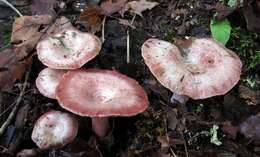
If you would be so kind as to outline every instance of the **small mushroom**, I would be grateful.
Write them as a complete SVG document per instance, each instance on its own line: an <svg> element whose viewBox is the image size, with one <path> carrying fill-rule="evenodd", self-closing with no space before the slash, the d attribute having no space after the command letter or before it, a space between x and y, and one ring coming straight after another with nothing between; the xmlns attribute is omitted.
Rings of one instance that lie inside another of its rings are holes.
<svg viewBox="0 0 260 157"><path fill-rule="evenodd" d="M45 150L45 149L56 148L62 147L69 143L73 141L77 134L78 130L78 123L74 117L67 113L63 113L59 111L49 111L41 116L37 121L35 124L32 134L32 139L40 149Z"/></svg>
<svg viewBox="0 0 260 157"><path fill-rule="evenodd" d="M109 124L108 117L113 116L132 116L142 112L148 107L148 99L146 93L143 88L139 85L137 81L115 71L108 70L92 69L86 70L80 70L70 71L66 73L58 86L56 92L58 101L61 106L71 112L81 116L85 116L92 117L92 129L98 137L104 137L109 133L110 129Z"/></svg>
<svg viewBox="0 0 260 157"><path fill-rule="evenodd" d="M169 89L176 94L187 96L193 99L201 99L224 94L233 88L240 79L242 64L238 56L232 51L226 48L212 39L207 38L195 39L190 40L178 45L178 47L171 43L153 38L147 40L142 46L142 55L146 64L152 73L162 85ZM180 99L185 100L185 96ZM175 98L179 96L174 95Z"/></svg>
<svg viewBox="0 0 260 157"><path fill-rule="evenodd" d="M56 99L56 87L57 87L59 83L62 78L62 76L67 72L64 70L57 70L49 68L44 68L39 74L36 80L36 85L40 93L45 96L49 98Z"/></svg>
<svg viewBox="0 0 260 157"><path fill-rule="evenodd" d="M98 54L101 49L101 43L99 39L94 35L87 33L81 32L74 28L70 28L63 31L45 39L41 41L37 44L37 52L39 60L45 65L51 68L56 69L75 69L79 68L92 59Z"/></svg>

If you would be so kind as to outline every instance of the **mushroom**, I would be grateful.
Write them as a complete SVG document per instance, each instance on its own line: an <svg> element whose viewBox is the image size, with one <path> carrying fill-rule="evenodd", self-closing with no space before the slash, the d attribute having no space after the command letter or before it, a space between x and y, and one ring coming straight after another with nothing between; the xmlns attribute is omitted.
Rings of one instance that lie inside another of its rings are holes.
<svg viewBox="0 0 260 157"><path fill-rule="evenodd" d="M141 51L142 51L142 55L146 64L152 73L162 85L169 89L175 94L174 97L182 96L187 96L193 99L202 99L224 94L233 88L240 79L242 64L238 56L232 51L226 48L212 39L207 38L195 39L190 40L178 44L179 48L173 44L159 39L152 38L147 40L142 46ZM186 100L182 97L181 100Z"/></svg>
<svg viewBox="0 0 260 157"><path fill-rule="evenodd" d="M74 28L68 28L59 33L58 33L41 41L37 44L37 52L39 60L45 65L51 68L56 69L75 69L79 68L92 59L98 54L101 49L101 42L96 36L89 33L85 33L81 32Z"/></svg>
<svg viewBox="0 0 260 157"><path fill-rule="evenodd" d="M57 88L56 93L59 104L64 108L71 112L81 116L85 116L92 117L92 129L98 137L104 137L109 133L110 129L109 124L108 117L113 116L132 116L142 112L148 107L148 99L146 93L143 88L139 85L137 81L115 71L108 70L92 69L86 70L78 70L70 71L64 75L64 76Z"/></svg>
<svg viewBox="0 0 260 157"><path fill-rule="evenodd" d="M62 78L62 76L67 72L64 70L59 70L48 68L44 68L39 74L36 80L36 86L41 94L49 98L56 99L56 87L57 87L59 83Z"/></svg>
<svg viewBox="0 0 260 157"><path fill-rule="evenodd" d="M41 116L37 121L35 124L31 137L38 147L43 150L51 148L57 148L62 147L71 142L74 140L77 134L78 130L78 123L75 118L73 118L70 114L61 112L59 111L49 111Z"/></svg>

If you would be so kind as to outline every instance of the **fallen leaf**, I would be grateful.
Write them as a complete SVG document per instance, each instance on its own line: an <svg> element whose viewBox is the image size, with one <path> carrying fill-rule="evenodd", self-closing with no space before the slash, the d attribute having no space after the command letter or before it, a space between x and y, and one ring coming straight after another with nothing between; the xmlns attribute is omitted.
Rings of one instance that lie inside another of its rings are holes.
<svg viewBox="0 0 260 157"><path fill-rule="evenodd" d="M216 17L215 15L215 20L218 21L222 20L228 16L229 15L233 13L237 8L235 7L230 7L223 5L225 4L218 3L215 5L208 5L206 6L206 10L213 10L217 12Z"/></svg>
<svg viewBox="0 0 260 157"><path fill-rule="evenodd" d="M170 147L169 138L166 136L159 136L158 135L157 140L161 145L160 150L162 151L160 152L167 153Z"/></svg>
<svg viewBox="0 0 260 157"><path fill-rule="evenodd" d="M14 45L20 52L25 52L25 53L25 54L19 53L20 57L24 57L28 54L26 54L33 50L43 34L43 33L39 31L41 27L42 28L50 24L52 20L52 17L48 15L43 15L41 16L23 16L16 19L15 20L13 24L12 32L11 41Z"/></svg>
<svg viewBox="0 0 260 157"><path fill-rule="evenodd" d="M133 12L141 16L142 16L142 12L148 10L150 10L156 6L160 4L157 2L150 2L145 0L141 0L139 1L132 1L127 3L125 11L126 10L128 10Z"/></svg>
<svg viewBox="0 0 260 157"><path fill-rule="evenodd" d="M151 157L172 157L168 154L165 154L159 151L155 152L153 152L151 153Z"/></svg>
<svg viewBox="0 0 260 157"><path fill-rule="evenodd" d="M162 99L167 102L169 98L169 93L161 84L157 83L158 82L154 79L145 79L144 81L146 85L149 89L150 90L159 96L161 96Z"/></svg>
<svg viewBox="0 0 260 157"><path fill-rule="evenodd" d="M0 53L0 90L6 90L11 87L11 86L17 79L21 78L25 71L28 66L31 65L32 61L32 57L29 57L22 60L19 59L15 52L15 49L6 49L1 52Z"/></svg>
<svg viewBox="0 0 260 157"><path fill-rule="evenodd" d="M103 11L100 7L94 6L88 8L80 14L80 15L76 23L77 24L81 25L85 27L85 31L94 33L101 30L102 22L102 17Z"/></svg>
<svg viewBox="0 0 260 157"><path fill-rule="evenodd" d="M260 22L259 24L260 18L259 14L260 10L260 2L257 3L257 10L255 13L254 9L253 4L249 4L249 1L248 4L244 6L243 10L243 14L245 18L247 24L247 28L250 32L251 31L255 32L260 33ZM258 10L258 14L257 12Z"/></svg>
<svg viewBox="0 0 260 157"><path fill-rule="evenodd" d="M238 129L238 128L232 125L230 121L226 121L222 123L222 125L221 130L226 133L233 139L235 139L237 135Z"/></svg>
<svg viewBox="0 0 260 157"><path fill-rule="evenodd" d="M110 15L114 13L119 12L125 7L127 0L117 0L114 2L111 1L113 0L109 0L102 2L100 6L104 12L105 15Z"/></svg>
<svg viewBox="0 0 260 157"><path fill-rule="evenodd" d="M7 129L4 133L0 138L0 144L2 148L4 148L2 147L8 148L8 147L12 141L13 137L14 138L16 130L15 126L11 125L10 124L7 128Z"/></svg>
<svg viewBox="0 0 260 157"><path fill-rule="evenodd" d="M43 38L43 39L53 35L54 34L58 33L70 28L73 28L73 26L68 18L67 18L63 16L59 17L61 18L56 19L54 23L49 27L42 38Z"/></svg>
<svg viewBox="0 0 260 157"><path fill-rule="evenodd" d="M39 150L34 148L32 149L24 149L19 152L18 152L16 156L19 157L34 157L38 155Z"/></svg>
<svg viewBox="0 0 260 157"><path fill-rule="evenodd" d="M175 109L173 109L169 107L165 108L167 115L167 127L173 131L177 128L176 127L178 124L179 123L177 117L177 110Z"/></svg>
<svg viewBox="0 0 260 157"><path fill-rule="evenodd" d="M250 105L255 105L260 104L260 91L258 90L253 90L248 87L241 85L239 87L239 97L246 100L246 102Z"/></svg>
<svg viewBox="0 0 260 157"><path fill-rule="evenodd" d="M44 15L48 14L49 15L54 16L56 13L54 9L57 5L57 0L32 0L32 3L30 7L31 7L31 11L33 15Z"/></svg>
<svg viewBox="0 0 260 157"><path fill-rule="evenodd" d="M224 19L220 21L211 20L210 27L211 33L214 39L219 42L223 44L224 46L227 43L230 37L231 29L232 29L229 21L227 20L229 19Z"/></svg>
<svg viewBox="0 0 260 157"><path fill-rule="evenodd" d="M260 114L256 114L258 115L251 116L244 121L239 127L240 132L245 136L245 137L259 140L260 138Z"/></svg>

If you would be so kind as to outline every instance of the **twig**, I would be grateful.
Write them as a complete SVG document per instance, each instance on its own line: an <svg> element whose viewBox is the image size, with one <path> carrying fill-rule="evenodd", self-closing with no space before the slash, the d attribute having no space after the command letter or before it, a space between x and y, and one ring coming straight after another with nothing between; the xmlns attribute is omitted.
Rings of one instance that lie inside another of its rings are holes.
<svg viewBox="0 0 260 157"><path fill-rule="evenodd" d="M185 154L186 152L186 157L190 157L189 156L187 148L186 141L184 137L182 130L181 132L180 132L182 137L185 142L184 142Z"/></svg>
<svg viewBox="0 0 260 157"><path fill-rule="evenodd" d="M168 127L166 119L164 119L165 128L166 138L167 142L170 143L169 138L168 132L167 129ZM171 152L171 153L174 157L178 157L175 153L171 147L171 145L169 148Z"/></svg>
<svg viewBox="0 0 260 157"><path fill-rule="evenodd" d="M17 9L10 3L6 0L0 0L1 1L7 5L16 12L19 16L23 16L18 9Z"/></svg>
<svg viewBox="0 0 260 157"><path fill-rule="evenodd" d="M106 16L105 16L102 23L102 43L104 43L105 39L105 26Z"/></svg>
<svg viewBox="0 0 260 157"><path fill-rule="evenodd" d="M5 112L6 113L15 105L16 101L14 102L7 107L4 111L0 113L0 119L4 114L5 116Z"/></svg>
<svg viewBox="0 0 260 157"><path fill-rule="evenodd" d="M95 147L98 152L98 153L100 157L104 157L97 144L95 144Z"/></svg>
<svg viewBox="0 0 260 157"><path fill-rule="evenodd" d="M130 63L130 42L129 29L127 29L127 63Z"/></svg>
<svg viewBox="0 0 260 157"><path fill-rule="evenodd" d="M129 27L127 30L127 63L130 63L130 40L129 31ZM135 13L131 21L131 24L132 26L135 19L136 15Z"/></svg>
<svg viewBox="0 0 260 157"><path fill-rule="evenodd" d="M0 137L1 137L8 126L11 122L15 115L23 98L24 93L26 88L27 82L29 77L30 69L26 72L25 77L25 78L21 92L20 91L19 97L18 97L14 106L6 121L3 124L0 129Z"/></svg>

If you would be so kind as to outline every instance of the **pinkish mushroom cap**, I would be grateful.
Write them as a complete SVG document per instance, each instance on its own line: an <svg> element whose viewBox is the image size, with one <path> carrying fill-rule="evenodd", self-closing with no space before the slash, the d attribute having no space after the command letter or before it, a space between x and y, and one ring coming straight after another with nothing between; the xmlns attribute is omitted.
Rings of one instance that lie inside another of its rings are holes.
<svg viewBox="0 0 260 157"><path fill-rule="evenodd" d="M142 55L146 64L157 79L161 84L175 93L188 96L194 99L202 99L218 95L223 95L235 86L238 81L239 81L241 72L242 64L238 56L232 51L226 48L212 39L203 38L201 39L195 39L190 42L186 42L186 45L178 45L181 47L181 51L174 45L168 42L157 39L148 39L142 46Z"/></svg>
<svg viewBox="0 0 260 157"><path fill-rule="evenodd" d="M62 78L62 76L67 72L64 70L59 70L48 68L44 68L39 74L36 80L36 85L40 93L45 96L49 98L56 99L56 87L57 87L59 83Z"/></svg>
<svg viewBox="0 0 260 157"><path fill-rule="evenodd" d="M147 108L148 104L148 99L146 94L143 88L139 85L137 81L117 72L109 70L90 69L86 70L80 70L70 71L66 73L57 88L56 92L59 103L62 107L74 113L82 116L97 117L120 116L128 116L135 115L142 112Z"/></svg>
<svg viewBox="0 0 260 157"><path fill-rule="evenodd" d="M44 149L55 148L62 147L71 142L74 140L77 134L78 130L78 123L74 117L67 113L63 113L59 111L49 111L41 116L37 121L34 127L32 134L32 139L36 144L39 148Z"/></svg>
<svg viewBox="0 0 260 157"><path fill-rule="evenodd" d="M87 33L81 32L75 29L70 28L63 31L45 39L41 41L37 44L37 52L39 60L44 64L49 67L55 69L75 69L79 68L92 59L98 54L101 49L101 43L99 39L94 35Z"/></svg>

